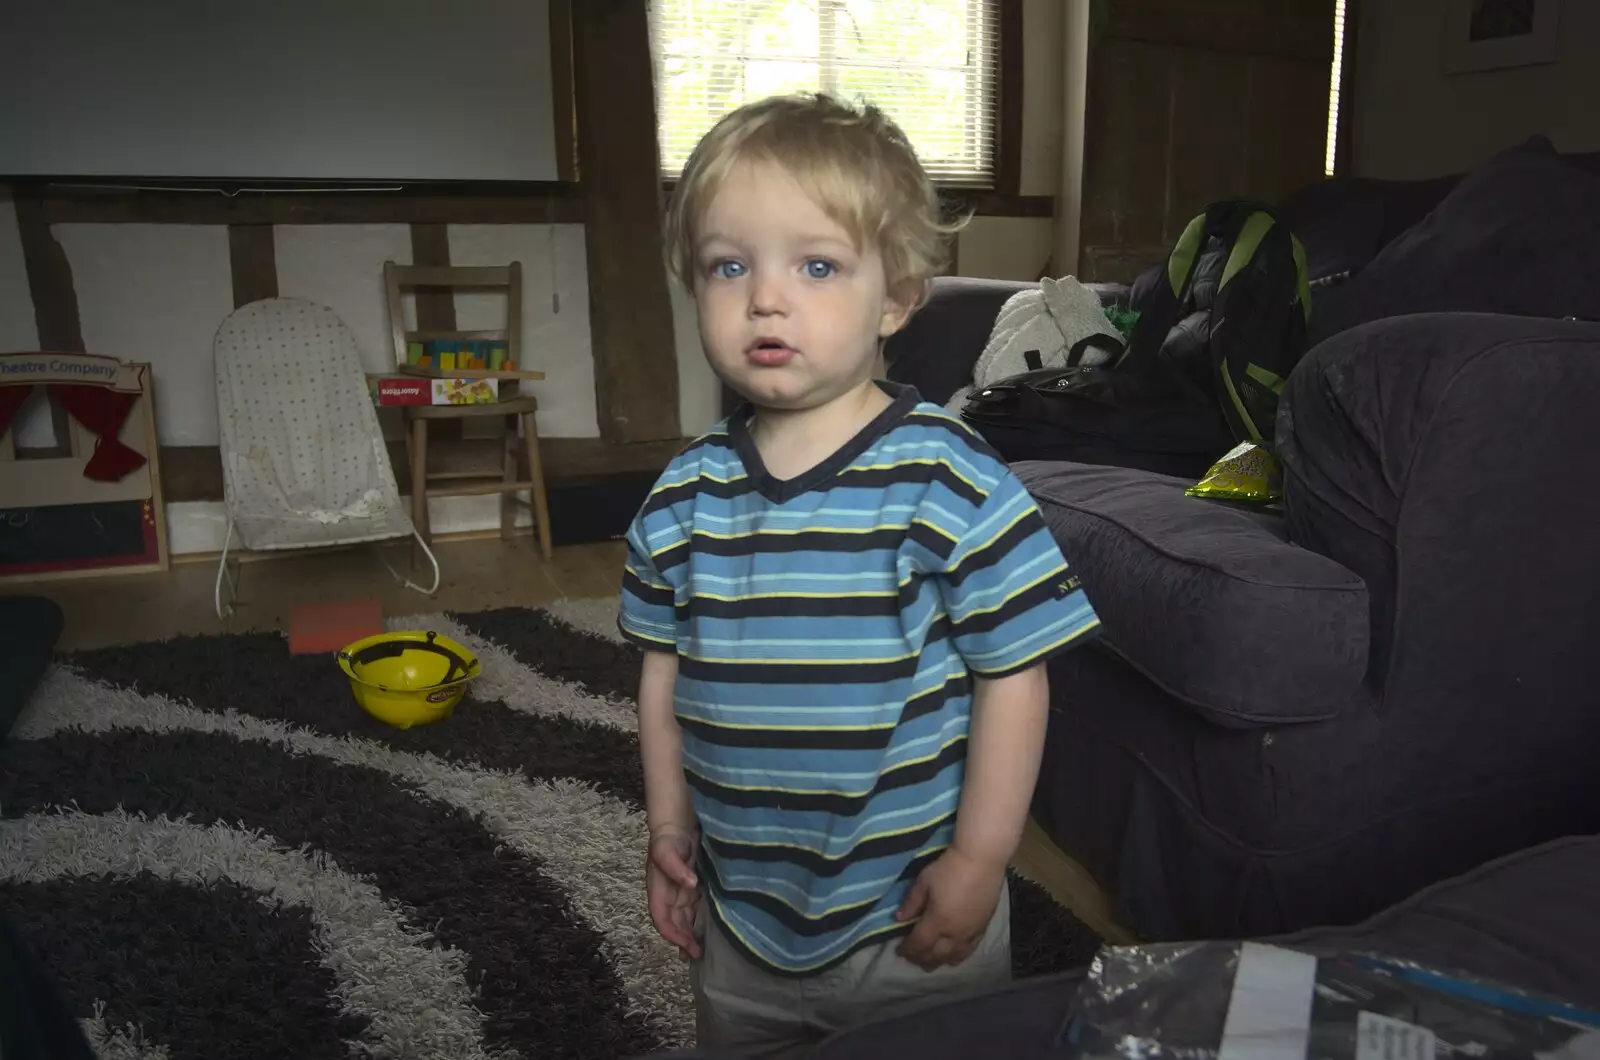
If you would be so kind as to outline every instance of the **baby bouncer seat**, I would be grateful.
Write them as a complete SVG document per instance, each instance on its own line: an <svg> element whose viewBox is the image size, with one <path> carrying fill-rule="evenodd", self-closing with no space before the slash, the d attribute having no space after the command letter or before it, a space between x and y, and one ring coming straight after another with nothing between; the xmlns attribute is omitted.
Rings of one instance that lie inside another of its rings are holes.
<svg viewBox="0 0 1600 1060"><path fill-rule="evenodd" d="M227 563L235 538L250 551L321 548L414 537L433 568L432 585L425 589L389 568L407 587L431 595L439 586L440 566L403 506L354 338L332 309L300 298L269 298L241 306L224 321L213 340L222 465L228 525L214 592L219 618L231 612L238 582Z"/></svg>

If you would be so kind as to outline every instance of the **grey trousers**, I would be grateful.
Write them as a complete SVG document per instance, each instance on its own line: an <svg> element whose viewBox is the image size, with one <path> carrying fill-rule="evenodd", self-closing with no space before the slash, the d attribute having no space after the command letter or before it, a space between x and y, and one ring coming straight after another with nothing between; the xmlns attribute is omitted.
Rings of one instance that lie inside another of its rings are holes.
<svg viewBox="0 0 1600 1060"><path fill-rule="evenodd" d="M903 936L859 950L841 964L819 975L802 978L780 976L757 966L737 950L720 929L710 925L703 901L696 927L702 942L702 957L691 962L691 982L695 1002L699 1046L752 1057L781 1058L801 1057L828 1035L871 1020L894 1015L1007 982L1011 977L1009 886L1005 886L985 935L975 950L962 964L925 971L897 954Z"/></svg>

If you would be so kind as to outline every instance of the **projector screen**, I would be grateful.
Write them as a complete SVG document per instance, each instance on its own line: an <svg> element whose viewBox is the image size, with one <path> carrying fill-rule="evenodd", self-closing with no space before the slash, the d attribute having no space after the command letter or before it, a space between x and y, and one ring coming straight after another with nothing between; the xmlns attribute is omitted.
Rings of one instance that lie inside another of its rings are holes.
<svg viewBox="0 0 1600 1060"><path fill-rule="evenodd" d="M0 70L0 176L24 176L395 181L404 180L552 181L558 179L554 145L548 0L7 0L3 15L5 58Z"/></svg>

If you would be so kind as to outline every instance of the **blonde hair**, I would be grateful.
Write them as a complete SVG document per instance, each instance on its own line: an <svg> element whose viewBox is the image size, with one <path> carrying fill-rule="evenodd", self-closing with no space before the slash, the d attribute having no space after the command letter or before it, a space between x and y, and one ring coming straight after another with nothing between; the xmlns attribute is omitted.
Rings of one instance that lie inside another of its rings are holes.
<svg viewBox="0 0 1600 1060"><path fill-rule="evenodd" d="M776 164L793 177L826 214L852 237L859 247L875 246L883 260L889 293L912 310L925 299L928 283L946 264L946 240L965 224L965 218L941 222L938 195L903 131L878 108L868 103L857 108L823 93L772 97L747 104L724 116L699 142L685 165L668 210L666 238L671 267L686 287L695 287L695 232L724 177L740 162L760 161Z"/></svg>

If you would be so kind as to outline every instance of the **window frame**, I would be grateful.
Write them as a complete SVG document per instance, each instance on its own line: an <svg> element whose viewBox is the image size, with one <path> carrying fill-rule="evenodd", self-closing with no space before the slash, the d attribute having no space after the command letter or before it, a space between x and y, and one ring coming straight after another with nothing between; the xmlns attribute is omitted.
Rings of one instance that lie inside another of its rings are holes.
<svg viewBox="0 0 1600 1060"><path fill-rule="evenodd" d="M993 206L994 198L1015 199L1020 193L1022 102L1024 81L1022 0L996 0L997 66L995 82L993 120L990 124L992 168L992 180L987 184L935 184L941 197L953 201L988 200L985 205ZM669 193L676 185L679 176L662 171L662 187ZM658 118L655 131L658 157L660 146L660 124ZM652 86L657 85L652 71Z"/></svg>

